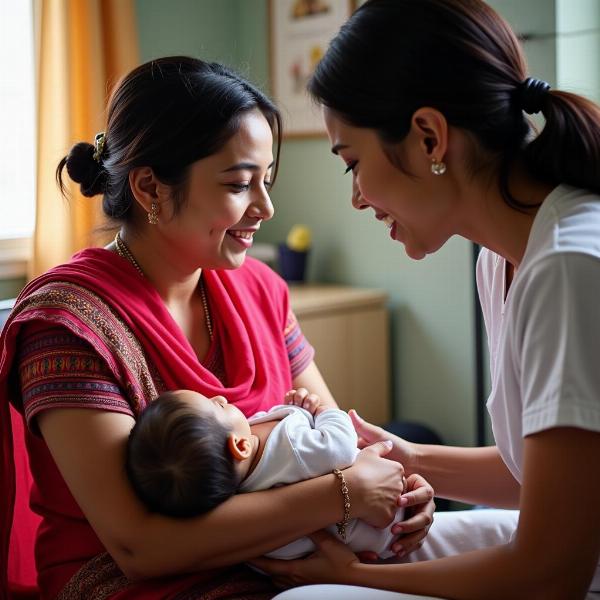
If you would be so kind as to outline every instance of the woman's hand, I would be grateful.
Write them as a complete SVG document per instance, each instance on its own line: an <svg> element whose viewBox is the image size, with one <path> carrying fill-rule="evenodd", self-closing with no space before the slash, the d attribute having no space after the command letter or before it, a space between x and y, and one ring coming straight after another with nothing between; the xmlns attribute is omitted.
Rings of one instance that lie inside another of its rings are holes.
<svg viewBox="0 0 600 600"><path fill-rule="evenodd" d="M351 518L360 518L375 527L382 528L389 525L395 517L400 501L401 494L404 490L404 469L400 463L384 458L391 450L391 442L380 441L361 450L352 466L344 471L349 490L351 502Z"/></svg>
<svg viewBox="0 0 600 600"><path fill-rule="evenodd" d="M414 474L405 479L405 490L400 499L399 505L406 508L404 520L395 524L390 528L393 534L399 536L391 545L391 549L399 559L422 547L433 521L433 516L435 509L435 504L433 500L434 491L430 484L420 475ZM358 552L359 559L363 562L373 563L378 561L379 557L375 552L369 551Z"/></svg>
<svg viewBox="0 0 600 600"><path fill-rule="evenodd" d="M392 549L400 558L421 547L427 535L433 521L433 515L435 510L434 491L431 485L420 475L412 473L406 481L406 487L399 501L399 506L406 508L405 520L392 526L392 533L402 536L392 545ZM390 440L393 445L392 450L385 457L397 461L403 464L414 464L416 452L414 445L362 419L354 409L349 412L359 438L359 448L380 440Z"/></svg>
<svg viewBox="0 0 600 600"><path fill-rule="evenodd" d="M321 530L309 535L316 547L316 551L306 558L294 560L279 560L262 557L251 560L250 564L271 575L275 584L284 588L306 584L317 583L350 583L350 571L359 563L358 557L345 545L337 540L326 531Z"/></svg>
<svg viewBox="0 0 600 600"><path fill-rule="evenodd" d="M363 448L376 442L386 440L390 440L393 445L391 451L386 457L402 464L408 473L413 473L417 454L415 445L389 432L362 419L354 409L350 409L349 414L359 438L358 443L358 448Z"/></svg>
<svg viewBox="0 0 600 600"><path fill-rule="evenodd" d="M392 526L391 533L402 536L392 544L392 550L400 558L418 549L422 546L432 524L435 508L433 487L419 474L413 474L407 477L405 491L400 498L400 505L406 507L405 520Z"/></svg>

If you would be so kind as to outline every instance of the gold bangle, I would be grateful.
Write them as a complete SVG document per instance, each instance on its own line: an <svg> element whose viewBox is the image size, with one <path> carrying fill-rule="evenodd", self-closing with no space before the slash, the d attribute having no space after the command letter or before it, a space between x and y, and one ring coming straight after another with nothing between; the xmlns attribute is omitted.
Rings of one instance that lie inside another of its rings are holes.
<svg viewBox="0 0 600 600"><path fill-rule="evenodd" d="M351 506L349 493L347 485L342 471L334 468L333 473L337 476L341 483L341 488L344 504L344 512L343 519L339 522L336 523L338 533L345 542L346 540L346 527L350 520L350 510Z"/></svg>

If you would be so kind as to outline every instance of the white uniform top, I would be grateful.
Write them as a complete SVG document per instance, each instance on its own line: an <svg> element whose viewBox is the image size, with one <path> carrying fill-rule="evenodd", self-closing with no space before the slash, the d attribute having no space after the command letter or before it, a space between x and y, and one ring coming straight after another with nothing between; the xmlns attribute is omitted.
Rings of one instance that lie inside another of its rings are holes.
<svg viewBox="0 0 600 600"><path fill-rule="evenodd" d="M329 409L315 417L304 409L291 405L273 406L268 412L260 412L248 419L251 425L274 420L280 421L272 430L266 441L263 453L253 472L242 482L239 491L246 492L261 490L305 480L329 473L334 469L343 469L352 465L359 451L357 447L357 436L349 416L343 410ZM377 529L355 518L346 528L346 542L354 552L370 550L385 558L392 556L389 546L394 538L389 528ZM268 554L271 558L294 559L314 551L315 547L309 538L302 538ZM326 529L340 539L335 524ZM396 521L402 519L403 511L399 511ZM340 490L340 504L342 497Z"/></svg>
<svg viewBox="0 0 600 600"><path fill-rule="evenodd" d="M487 404L496 443L503 459L517 481L522 482L523 454L523 437L558 426L570 426L600 432L600 196L561 184L548 195L535 217L523 259L511 285L505 302L505 260L488 250L482 250L477 264L477 284L489 341L492 388ZM590 467L597 469L600 457L589 456Z"/></svg>
<svg viewBox="0 0 600 600"><path fill-rule="evenodd" d="M559 426L573 426L600 432L600 197L562 184L552 191L541 206L534 220L525 254L504 302L505 290L505 259L487 250L481 250L477 268L477 282L489 341L492 388L488 403L496 442L503 458L516 479L522 481L523 437L547 429Z"/></svg>

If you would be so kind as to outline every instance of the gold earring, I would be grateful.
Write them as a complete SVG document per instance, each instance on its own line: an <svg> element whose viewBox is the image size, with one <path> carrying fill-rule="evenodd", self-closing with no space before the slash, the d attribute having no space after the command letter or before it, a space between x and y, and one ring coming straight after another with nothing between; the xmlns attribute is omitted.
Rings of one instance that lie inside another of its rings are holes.
<svg viewBox="0 0 600 600"><path fill-rule="evenodd" d="M152 202L150 210L147 214L149 224L154 225L158 224L159 205L156 203Z"/></svg>
<svg viewBox="0 0 600 600"><path fill-rule="evenodd" d="M446 165L443 161L439 161L435 158L432 158L431 171L434 175L443 175L446 171Z"/></svg>

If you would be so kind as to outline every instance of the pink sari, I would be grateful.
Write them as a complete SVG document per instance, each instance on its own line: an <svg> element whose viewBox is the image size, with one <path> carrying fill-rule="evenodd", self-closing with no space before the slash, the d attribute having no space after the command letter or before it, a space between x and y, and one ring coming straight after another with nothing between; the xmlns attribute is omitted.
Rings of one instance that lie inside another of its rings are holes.
<svg viewBox="0 0 600 600"><path fill-rule="evenodd" d="M53 269L30 283L22 292L0 338L0 430L3 448L0 471L3 493L0 497L1 540L0 553L0 599L8 598L7 573L9 566L9 546L16 543L10 536L11 527L25 530L25 543L40 519L22 507L22 498L14 513L21 516L12 525L16 481L26 488L30 481L21 433L13 439L9 404L22 411L17 378L13 369L19 329L23 324L34 320L64 327L91 344L105 361L125 395L131 410L135 416L159 393L166 389L192 389L209 396L223 394L247 415L268 409L279 401L291 386L289 362L283 334L288 310L287 288L281 279L263 264L249 258L241 268L233 271L205 271L203 275L215 328L215 337L223 356L227 387L200 363L192 347L172 318L155 289L124 258L103 249L89 249L76 254L69 263ZM108 554L101 552L102 548L86 520L82 521L89 531L82 535L81 518L77 528L64 527L58 534L45 530L42 518L36 552L63 558L64 568L58 569L49 587L61 591L60 598L179 598L266 598L274 594L270 584L242 567L231 568L224 576L222 572L169 578L133 585L126 580ZM27 441L30 458L45 455L41 463L50 455L42 440L28 432ZM44 498L37 492L35 480L32 491L32 505L39 514L44 515ZM31 580L30 557L24 555L21 559L21 584L24 575ZM48 464L41 470L46 478L54 471L57 483L67 488L54 465ZM87 553L94 558L73 570L74 557ZM70 494L65 493L65 505L72 501ZM70 558L64 547L72 548Z"/></svg>

